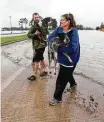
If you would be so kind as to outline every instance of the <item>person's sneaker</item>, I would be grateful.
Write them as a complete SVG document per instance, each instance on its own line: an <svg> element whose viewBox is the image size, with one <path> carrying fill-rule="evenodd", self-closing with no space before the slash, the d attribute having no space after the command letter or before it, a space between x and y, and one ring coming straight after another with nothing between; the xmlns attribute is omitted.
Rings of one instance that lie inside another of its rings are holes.
<svg viewBox="0 0 104 122"><path fill-rule="evenodd" d="M45 71L41 73L40 76L45 76L49 73Z"/></svg>
<svg viewBox="0 0 104 122"><path fill-rule="evenodd" d="M55 99L52 99L49 103L49 105L53 106L60 103L62 102Z"/></svg>
<svg viewBox="0 0 104 122"><path fill-rule="evenodd" d="M31 75L31 76L27 78L28 80L32 81L36 80L36 76L35 75Z"/></svg>

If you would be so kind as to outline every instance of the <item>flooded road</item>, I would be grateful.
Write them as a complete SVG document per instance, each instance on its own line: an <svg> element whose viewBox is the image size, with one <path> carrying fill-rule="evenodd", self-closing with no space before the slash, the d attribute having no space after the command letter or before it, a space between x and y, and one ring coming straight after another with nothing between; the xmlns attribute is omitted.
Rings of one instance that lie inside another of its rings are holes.
<svg viewBox="0 0 104 122"><path fill-rule="evenodd" d="M5 82L7 78L11 76L14 72L16 72L17 69L18 71L19 66L15 64L6 58L5 56L1 55L1 77L2 75L1 80L3 82Z"/></svg>
<svg viewBox="0 0 104 122"><path fill-rule="evenodd" d="M10 31L1 31L0 36L1 37L9 37L22 35L26 34L28 31L12 31L12 35Z"/></svg>
<svg viewBox="0 0 104 122"><path fill-rule="evenodd" d="M93 81L98 82L98 83L103 85L104 87L104 74L103 76L104 72L104 33L99 31L79 31L80 36L81 52L81 56L80 61L78 67L79 71L78 71L80 75L82 75L86 77L87 78L91 79Z"/></svg>
<svg viewBox="0 0 104 122"><path fill-rule="evenodd" d="M20 42L7 45L2 47L2 65L1 69L2 75L2 83L10 82L10 85L6 84L2 91L2 104L1 108L3 113L1 114L3 122L59 122L103 122L104 120L104 64L104 33L97 31L79 31L81 48L81 57L75 71L75 78L78 85L76 89L72 92L68 91L69 83L64 91L62 104L53 107L49 106L49 101L52 97L54 92L57 75L52 74L42 78L38 77L38 80L35 82L28 82L27 77L31 75L32 69L31 65L32 57L32 48L31 41L27 40ZM44 56L48 66L47 51L47 47ZM4 70L8 67L8 71ZM13 75L12 74L13 72L17 72ZM58 72L58 65L57 67L57 74ZM9 78L11 80L4 80Z"/></svg>
<svg viewBox="0 0 104 122"><path fill-rule="evenodd" d="M86 31L82 30L84 31L79 31L80 40L81 48L81 55L80 60L75 72L76 75L81 75L81 76L89 79L95 82L104 86L104 52L104 33L99 31ZM30 39L25 41L16 43L5 46L2 46L2 55L4 55L12 62L19 66L26 66L30 64L31 63L32 55L32 47ZM47 62L48 65L47 54L47 48L45 54L45 59ZM5 63L5 60L4 61Z"/></svg>

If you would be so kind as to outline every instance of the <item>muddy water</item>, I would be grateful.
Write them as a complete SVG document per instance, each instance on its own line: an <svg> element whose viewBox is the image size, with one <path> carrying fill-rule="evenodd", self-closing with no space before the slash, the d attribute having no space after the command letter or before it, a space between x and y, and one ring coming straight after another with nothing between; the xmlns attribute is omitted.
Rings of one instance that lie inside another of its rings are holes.
<svg viewBox="0 0 104 122"><path fill-rule="evenodd" d="M19 89L20 88L19 83L25 82L23 87L24 89L21 89L21 93L20 96L23 95L24 90L25 89L27 93L32 97L31 101L35 99L34 105L33 103L32 102L33 107L28 106L26 107L31 109L32 108L31 112L28 112L28 109L27 110L28 116L32 111L33 113L33 108L35 106L36 107L35 112L35 118L33 121L36 119L42 121L45 119L48 119L47 122L51 120L53 122L54 120L58 122L70 121L73 122L83 122L89 120L93 122L96 120L101 121L99 120L104 120L104 67L104 41L103 43L104 37L104 33L97 31L79 31L81 47L81 56L80 61L75 71L75 78L77 81L78 85L77 89L72 92L68 92L69 83L63 95L63 101L61 105L54 107L50 107L48 104L49 100L52 98L55 86L55 82L57 77L57 74L56 76L52 74L47 77L42 79L37 82L34 82L30 84L27 82L22 80L25 79L29 72L30 75L31 69L32 52L31 45L31 41L28 40L20 42L13 44L15 43L6 46L2 46L3 64L5 63L10 66L13 67L13 65L19 67L26 67L27 69L22 73L20 75L14 82L21 80L20 81L22 82L17 83L17 89ZM47 48L46 51L44 55L47 63L48 65L47 54ZM27 87L30 87L30 91L27 90ZM8 63L6 62L7 58L10 62ZM26 98L27 101L29 102L29 99ZM3 70L4 64L1 69ZM24 107L23 111L25 111L26 110ZM35 96L35 98L33 94L37 94ZM25 94L24 98L27 96ZM24 104L24 100L23 101L23 106ZM57 65L57 69L58 71L58 67ZM44 110L44 106L45 104L45 108ZM16 91L15 87L14 88Z"/></svg>
<svg viewBox="0 0 104 122"><path fill-rule="evenodd" d="M104 74L103 76L104 72L104 33L99 31L79 31L80 38L81 48L81 56L80 61L77 68L79 69L75 72L78 73L80 75L100 84L104 86Z"/></svg>
<svg viewBox="0 0 104 122"><path fill-rule="evenodd" d="M23 40L22 42L11 44L4 46L1 47L1 81L4 82L13 74L21 67L28 66L31 62L31 60L32 54L30 53L28 54L28 50L30 50L30 52L32 52L31 46L30 49L29 47L31 44L31 42L29 43L25 41L25 43ZM30 55L31 55L30 58L29 55ZM27 58L27 54L28 56Z"/></svg>
<svg viewBox="0 0 104 122"><path fill-rule="evenodd" d="M12 31L12 35L10 31L1 31L0 36L3 37L15 36L22 35L26 34L28 31Z"/></svg>
<svg viewBox="0 0 104 122"><path fill-rule="evenodd" d="M79 64L77 66L75 73L77 75L79 75L99 84L103 86L104 86L104 52L104 33L99 31L95 31L97 30L93 31L79 31L80 40L81 48L81 56ZM26 40L26 41L19 42L14 44L12 44L5 46L2 47L2 54L4 55L10 60L17 65L22 66L27 66L31 63L32 55L33 54L31 46L31 42L30 40ZM44 55L45 55L45 59L48 65L47 54L47 49L46 47L46 51Z"/></svg>
<svg viewBox="0 0 104 122"><path fill-rule="evenodd" d="M19 66L28 66L26 65L30 64L32 56L32 53L31 42L27 40L25 41L19 42L11 44L4 46L2 46L2 55L3 55L12 62Z"/></svg>

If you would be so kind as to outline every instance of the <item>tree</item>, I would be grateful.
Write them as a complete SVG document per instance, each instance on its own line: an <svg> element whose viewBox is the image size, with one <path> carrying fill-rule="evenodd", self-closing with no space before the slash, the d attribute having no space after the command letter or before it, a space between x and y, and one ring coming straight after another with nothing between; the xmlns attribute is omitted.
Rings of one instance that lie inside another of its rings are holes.
<svg viewBox="0 0 104 122"><path fill-rule="evenodd" d="M25 18L21 18L19 21L19 24L21 27L23 31L23 25L25 25L25 29L28 22L29 21Z"/></svg>
<svg viewBox="0 0 104 122"><path fill-rule="evenodd" d="M104 28L104 23L102 22L100 26L100 28Z"/></svg>
<svg viewBox="0 0 104 122"><path fill-rule="evenodd" d="M101 28L97 26L96 29L97 30L99 30Z"/></svg>
<svg viewBox="0 0 104 122"><path fill-rule="evenodd" d="M77 25L77 29L79 30L83 30L84 28L84 26L82 25Z"/></svg>

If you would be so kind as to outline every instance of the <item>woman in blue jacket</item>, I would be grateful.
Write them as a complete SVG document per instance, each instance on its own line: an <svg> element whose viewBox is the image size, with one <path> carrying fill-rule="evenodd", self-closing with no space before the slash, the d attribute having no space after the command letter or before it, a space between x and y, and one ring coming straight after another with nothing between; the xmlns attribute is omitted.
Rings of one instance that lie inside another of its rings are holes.
<svg viewBox="0 0 104 122"><path fill-rule="evenodd" d="M55 105L61 102L62 98L62 95L65 88L68 82L70 83L70 87L71 89L75 88L76 84L77 85L73 76L73 72L79 60L80 54L80 46L78 32L76 28L75 19L74 21L74 17L71 13L69 14L65 14L61 16L60 25L59 27L55 29L51 35L49 35L48 40L49 43L54 37L59 37L61 41L65 42L67 38L68 42L66 45L64 45L59 47L57 51L58 57L58 63L60 64L60 68L58 76L56 82L56 86L54 94L54 97L51 102L50 100L50 105Z"/></svg>

